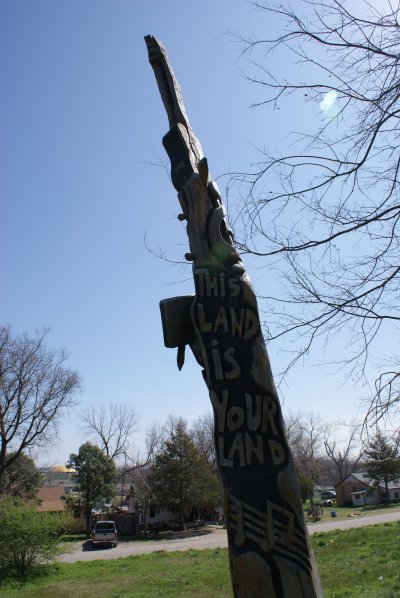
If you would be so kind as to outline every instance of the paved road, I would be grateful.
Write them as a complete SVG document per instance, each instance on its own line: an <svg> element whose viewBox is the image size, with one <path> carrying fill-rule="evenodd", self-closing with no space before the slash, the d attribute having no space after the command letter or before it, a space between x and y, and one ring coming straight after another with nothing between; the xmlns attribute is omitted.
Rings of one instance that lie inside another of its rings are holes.
<svg viewBox="0 0 400 598"><path fill-rule="evenodd" d="M90 541L73 543L68 547L70 551L59 558L60 561L65 562L87 561L101 559L112 559L134 555L156 552L171 551L185 551L191 549L209 549L221 547L222 548L227 547L227 538L226 529L210 527L208 530L195 532L189 537L174 538L166 540L126 541L120 541L117 547L98 546L93 549Z"/></svg>
<svg viewBox="0 0 400 598"><path fill-rule="evenodd" d="M327 522L310 524L308 527L310 535L311 533L331 531L335 529L348 529L368 525L379 524L387 522L391 522L400 520L400 511L396 512L369 516L361 516L340 520L334 520Z"/></svg>
<svg viewBox="0 0 400 598"><path fill-rule="evenodd" d="M78 561L87 561L101 559L111 559L160 551L185 551L191 549L204 549L223 548L227 547L227 539L226 530L212 526L192 532L190 537L174 538L167 540L129 541L121 541L116 548L106 547L97 547L93 549L90 541L73 543L68 546L69 552L60 557L59 561L71 563ZM400 520L400 510L399 512L370 516L363 516L342 520L334 520L324 523L316 523L308 526L310 534L338 529L345 529Z"/></svg>

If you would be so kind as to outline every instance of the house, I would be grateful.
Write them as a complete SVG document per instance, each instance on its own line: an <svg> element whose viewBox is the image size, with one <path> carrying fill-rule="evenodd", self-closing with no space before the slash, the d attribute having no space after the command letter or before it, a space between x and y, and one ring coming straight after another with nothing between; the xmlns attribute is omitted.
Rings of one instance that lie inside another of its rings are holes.
<svg viewBox="0 0 400 598"><path fill-rule="evenodd" d="M377 486L374 481L363 472L351 472L343 481L336 485L336 498L338 506L361 506L375 504L379 504L386 501L386 489L383 481ZM400 480L389 482L388 486L389 494L389 501L395 501L400 500Z"/></svg>
<svg viewBox="0 0 400 598"><path fill-rule="evenodd" d="M65 511L67 508L67 504L65 492L65 488L60 485L58 486L42 486L39 490L37 495L38 505L36 509L38 512L45 513L59 513ZM84 532L86 523L83 515L77 517L73 517L68 526L69 530L73 532Z"/></svg>
<svg viewBox="0 0 400 598"><path fill-rule="evenodd" d="M38 492L37 498L39 502L37 509L38 512L59 512L64 511L67 505L65 495L64 486L42 486Z"/></svg>

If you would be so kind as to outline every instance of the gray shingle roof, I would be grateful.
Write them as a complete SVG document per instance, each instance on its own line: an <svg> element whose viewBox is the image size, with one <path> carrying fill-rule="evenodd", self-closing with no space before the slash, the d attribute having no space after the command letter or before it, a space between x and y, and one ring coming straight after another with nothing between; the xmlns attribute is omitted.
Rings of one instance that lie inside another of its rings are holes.
<svg viewBox="0 0 400 598"><path fill-rule="evenodd" d="M354 477L361 482L362 482L372 487L373 486L375 485L373 480L364 472L352 472L348 477L352 476ZM390 481L388 484L388 488L391 489L400 489L400 480L393 480L395 481ZM379 484L380 488L385 488L385 484L382 480Z"/></svg>

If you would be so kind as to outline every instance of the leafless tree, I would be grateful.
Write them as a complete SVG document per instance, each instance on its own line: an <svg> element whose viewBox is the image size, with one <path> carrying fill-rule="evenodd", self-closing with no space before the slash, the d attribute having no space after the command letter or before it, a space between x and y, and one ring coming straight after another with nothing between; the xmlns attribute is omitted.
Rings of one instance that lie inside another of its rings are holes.
<svg viewBox="0 0 400 598"><path fill-rule="evenodd" d="M144 532L147 537L147 520L150 503L154 500L153 464L156 456L161 450L167 433L167 426L163 426L154 424L147 429L145 436L145 446L144 451L134 450L132 446L130 451L124 454L124 460L118 469L119 471L119 480L121 496L121 505L128 492L134 495L141 507L143 513L144 525ZM172 417L169 421L174 421Z"/></svg>
<svg viewBox="0 0 400 598"><path fill-rule="evenodd" d="M324 450L324 439L329 432L330 428L330 424L322 420L320 416L311 412L304 412L300 411L296 413L290 412L285 416L285 427L287 440L292 453L296 468L298 473L318 484L331 483L331 475L325 457Z"/></svg>
<svg viewBox="0 0 400 598"><path fill-rule="evenodd" d="M144 535L147 536L148 528L148 516L151 503L155 501L156 497L155 492L155 487L153 471L153 464L148 464L143 467L138 468L131 472L131 477L130 490L134 495L140 506L143 514L143 519Z"/></svg>
<svg viewBox="0 0 400 598"><path fill-rule="evenodd" d="M119 480L121 495L121 504L128 489L132 486L138 499L142 504L146 497L152 493L146 491L146 485L150 486L150 470L155 457L161 449L163 444L166 431L164 427L157 424L154 424L147 429L145 437L145 447L144 451L136 450L132 447L124 453L124 459L118 468L119 474ZM136 484L140 484L140 492L136 493Z"/></svg>
<svg viewBox="0 0 400 598"><path fill-rule="evenodd" d="M344 424L340 427L346 429L346 435L341 439L338 438L338 425L329 427L324 435L324 445L327 456L334 465L335 477L335 483L339 483L345 479L355 469L362 458L364 453L363 444L360 437L361 430L361 426L354 423L347 426Z"/></svg>
<svg viewBox="0 0 400 598"><path fill-rule="evenodd" d="M375 428L383 422L381 420L390 419L390 416L393 411L398 411L398 405L400 402L399 383L400 379L400 366L397 358L393 364L393 369L381 373L375 381L374 390L371 401L367 401L368 406L365 421L371 428ZM396 423L392 421L388 424L391 429L396 428Z"/></svg>
<svg viewBox="0 0 400 598"><path fill-rule="evenodd" d="M135 449L132 447L124 453L124 461L120 468L127 481L129 482L131 474L137 470L145 468L153 462L155 457L161 449L162 446L165 439L166 429L165 427L157 424L154 424L146 430L144 446L144 450Z"/></svg>
<svg viewBox="0 0 400 598"><path fill-rule="evenodd" d="M215 467L216 463L216 460L214 438L214 418L212 412L206 412L204 415L199 417L195 420L192 423L189 430L189 435L195 444L206 457L209 464Z"/></svg>
<svg viewBox="0 0 400 598"><path fill-rule="evenodd" d="M131 437L138 427L139 418L134 408L123 404L109 403L108 405L102 404L87 407L81 415L82 425L87 434L87 437L98 445L105 454L113 459L123 456L129 452L129 442Z"/></svg>
<svg viewBox="0 0 400 598"><path fill-rule="evenodd" d="M1 326L0 331L0 481L5 472L19 459L24 451L43 445L55 431L59 418L70 407L76 404L76 394L80 387L79 374L66 366L67 354L63 351L48 350L45 345L47 331L38 332L30 338L26 333L20 336L13 336L9 326Z"/></svg>
<svg viewBox="0 0 400 598"><path fill-rule="evenodd" d="M241 211L243 230L238 243L241 248L282 269L282 292L268 298L267 333L270 339L286 338L297 347L290 360L288 368L320 342L328 348L326 359L348 365L348 374L359 379L367 374L370 355L377 357L379 332L390 330L394 339L399 334L400 264L400 198L399 187L400 145L400 30L398 1L375 4L365 1L355 5L345 0L301 0L294 9L280 5L252 3L269 18L274 19L274 31L283 31L268 39L240 38L244 45L243 57L249 57L248 77L259 89L263 97L254 105L272 110L293 108L288 98L316 107L307 127L295 136L288 152L275 155L260 149L260 159L249 172L236 173L233 177L242 187L243 205ZM334 358L328 349L334 335L340 335L343 348L342 356ZM383 374L380 383L386 391L391 391L400 371ZM399 405L398 386L385 402L377 401L383 411ZM291 63L285 68L286 58Z"/></svg>

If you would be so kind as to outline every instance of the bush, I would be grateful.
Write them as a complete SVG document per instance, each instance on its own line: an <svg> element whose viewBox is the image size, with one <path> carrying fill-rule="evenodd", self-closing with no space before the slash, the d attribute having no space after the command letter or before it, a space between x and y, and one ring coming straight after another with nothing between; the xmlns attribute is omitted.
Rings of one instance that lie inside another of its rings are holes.
<svg viewBox="0 0 400 598"><path fill-rule="evenodd" d="M60 544L63 534L71 519L69 515L62 513L58 514L38 513L33 504L25 502L15 497L2 497L0 501L0 570L24 576L35 564L53 559L60 551Z"/></svg>

